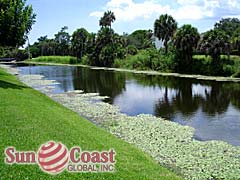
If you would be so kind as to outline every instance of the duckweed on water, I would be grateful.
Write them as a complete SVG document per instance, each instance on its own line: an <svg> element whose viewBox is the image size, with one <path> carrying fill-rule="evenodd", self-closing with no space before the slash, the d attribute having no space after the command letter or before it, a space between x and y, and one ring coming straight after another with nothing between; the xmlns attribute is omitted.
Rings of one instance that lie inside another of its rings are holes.
<svg viewBox="0 0 240 180"><path fill-rule="evenodd" d="M105 98L95 93L84 94L81 90L58 94L51 94L52 84L57 82L42 79L42 77L31 76L25 76L19 75L20 79L26 84L39 90L46 94L56 101L103 127L111 133L128 142L135 145L139 148L148 153L162 165L169 167L187 179L192 180L218 180L222 179L229 180L240 180L240 147L235 147L224 142L220 141L211 141L201 142L193 139L194 129L190 127L185 126L150 115L143 114L136 116L128 116L120 112L118 107L98 101ZM35 86L37 83L39 86Z"/></svg>

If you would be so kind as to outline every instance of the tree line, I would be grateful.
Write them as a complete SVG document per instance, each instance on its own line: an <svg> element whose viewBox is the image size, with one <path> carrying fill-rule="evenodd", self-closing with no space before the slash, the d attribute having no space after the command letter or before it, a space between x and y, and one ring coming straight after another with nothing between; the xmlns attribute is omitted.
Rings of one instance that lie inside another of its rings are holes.
<svg viewBox="0 0 240 180"><path fill-rule="evenodd" d="M128 36L127 32L122 35L115 33L111 26L116 19L114 13L108 10L99 21L100 30L96 33L89 33L85 28L81 28L76 30L70 35L67 31L67 27L65 26L57 33L53 39L49 39L45 36L40 37L37 42L30 46L30 50L33 57L55 55L69 55L77 57L80 61L83 56L87 56L89 60L89 64L99 66L105 66L109 67L113 65L115 58L124 59L128 55L135 55L139 50L154 47L151 39L153 34L151 30L138 30Z"/></svg>
<svg viewBox="0 0 240 180"><path fill-rule="evenodd" d="M112 28L112 23L117 19L112 11L106 11L99 21L100 30L96 33L90 33L84 28L77 29L71 36L67 32L67 27L63 27L55 36L55 39L49 39L45 36L38 39L38 41L31 46L32 57L54 55L69 55L77 57L80 61L83 56L86 56L90 65L111 67L116 59L124 60L127 56L136 54L143 49L154 49L155 47L153 43L155 37L162 41L164 46L164 53L167 57L169 53L174 53L175 65L174 71L181 72L192 72L193 56L195 54L201 54L208 55L212 58L211 67L215 74L219 74L222 69L222 62L220 58L222 54L227 55L234 54L239 55L240 51L240 20L236 18L225 18L215 24L214 28L204 33L200 34L197 29L191 25L186 24L178 28L178 25L175 19L171 16L167 14L160 15L160 17L154 21L154 30L138 30L129 35L125 33L122 35L116 34Z"/></svg>

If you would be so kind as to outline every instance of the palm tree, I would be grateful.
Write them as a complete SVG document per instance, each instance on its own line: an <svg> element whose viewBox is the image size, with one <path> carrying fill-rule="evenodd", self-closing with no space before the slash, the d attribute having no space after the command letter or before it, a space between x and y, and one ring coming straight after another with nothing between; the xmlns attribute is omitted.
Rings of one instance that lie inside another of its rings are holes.
<svg viewBox="0 0 240 180"><path fill-rule="evenodd" d="M116 19L114 13L111 11L106 11L108 12L104 12L103 18L102 16L99 22L99 25L102 27L110 27L111 30L111 25Z"/></svg>
<svg viewBox="0 0 240 180"><path fill-rule="evenodd" d="M164 41L165 53L169 52L168 51L168 44L169 40L173 37L175 30L176 32L177 27L177 23L173 18L173 17L167 14L159 16L161 17L158 18L160 19L156 19L154 25L154 35L160 40Z"/></svg>
<svg viewBox="0 0 240 180"><path fill-rule="evenodd" d="M200 36L197 29L193 27L190 25L184 25L179 29L178 29L174 37L174 44L176 48L177 52L178 59L180 60L178 66L179 69L178 70L186 72L191 72L192 64L192 58L194 50L197 48L198 42L200 38Z"/></svg>
<svg viewBox="0 0 240 180"><path fill-rule="evenodd" d="M215 75L220 74L222 73L222 69L223 63L224 62L220 61L220 55L223 54L228 54L226 55L230 56L231 47L230 45L229 38L225 32L217 29L213 29L215 30L206 31L208 32L204 33L203 37L199 45L199 47L200 51L207 55L210 55L212 58L211 64L212 70L212 74Z"/></svg>
<svg viewBox="0 0 240 180"><path fill-rule="evenodd" d="M89 35L89 34L86 29L82 28L80 28L73 32L72 39L71 38L72 44L72 46L74 53L78 59L81 59L84 54L86 49L86 45Z"/></svg>

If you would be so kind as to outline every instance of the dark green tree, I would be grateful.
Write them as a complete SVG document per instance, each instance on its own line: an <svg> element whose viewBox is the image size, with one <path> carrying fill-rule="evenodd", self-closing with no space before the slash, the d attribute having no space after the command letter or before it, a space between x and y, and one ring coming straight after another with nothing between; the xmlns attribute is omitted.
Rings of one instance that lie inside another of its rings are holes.
<svg viewBox="0 0 240 180"><path fill-rule="evenodd" d="M226 34L227 35L230 37L232 37L232 36L236 29L240 28L240 20L237 18L224 18L222 19L214 25L214 29L221 30L219 31L224 31Z"/></svg>
<svg viewBox="0 0 240 180"><path fill-rule="evenodd" d="M70 36L68 32L67 33L68 28L69 27L66 26L62 27L60 31L56 34L55 35L55 40L57 44L56 54L59 55L69 55L70 44L71 40L70 42Z"/></svg>
<svg viewBox="0 0 240 180"><path fill-rule="evenodd" d="M57 43L54 39L48 39L47 36L40 36L42 37L38 38L38 42L36 42L32 45L30 47L30 51L32 55L32 57L43 56L45 56L56 55Z"/></svg>
<svg viewBox="0 0 240 180"><path fill-rule="evenodd" d="M109 34L114 34L114 31L108 27L104 27L100 29L98 33L93 51L89 56L91 65L100 66L110 66L112 65L114 60L113 56L112 49L114 45L114 43L112 40L112 36ZM108 62L104 62L106 56L110 56L106 60ZM111 46L112 48L110 48Z"/></svg>
<svg viewBox="0 0 240 180"><path fill-rule="evenodd" d="M111 29L108 27L104 27L99 30L99 31L96 38L95 45L91 54L89 54L89 57L91 65L100 66L104 66L111 67L113 64L115 59L118 58L124 58L127 52L126 51L125 42L123 38L117 34Z"/></svg>
<svg viewBox="0 0 240 180"><path fill-rule="evenodd" d="M177 23L172 16L168 15L169 14L164 14L159 17L159 19L156 19L154 25L154 34L158 39L163 41L164 42L165 52L166 54L168 51L168 43L169 41L173 36L177 28Z"/></svg>
<svg viewBox="0 0 240 180"><path fill-rule="evenodd" d="M86 47L86 51L87 55L88 55L92 54L96 45L96 33L90 33L88 37L88 39Z"/></svg>
<svg viewBox="0 0 240 180"><path fill-rule="evenodd" d="M32 26L35 22L36 15L33 12L32 6L30 5L26 5L26 0L0 0L0 46L7 46L18 47L23 46L27 38L27 34L31 31Z"/></svg>
<svg viewBox="0 0 240 180"><path fill-rule="evenodd" d="M190 25L184 25L179 29L178 29L174 37L174 44L176 49L177 55L177 71L181 72L190 73L192 70L192 59L193 53L197 47L200 36L197 29L193 27Z"/></svg>
<svg viewBox="0 0 240 180"><path fill-rule="evenodd" d="M111 30L111 25L116 19L114 13L111 11L108 11L104 12L103 18L102 16L99 22L99 25L102 27L110 27Z"/></svg>
<svg viewBox="0 0 240 180"><path fill-rule="evenodd" d="M212 69L212 73L213 75L217 75L221 74L223 64L220 58L221 53L222 54L226 54L229 55L231 50L230 45L229 39L227 35L224 31L219 31L221 30L213 29L215 30L206 31L208 32L204 33L203 37L199 45L199 50L207 55L210 55L212 58L212 65L211 63Z"/></svg>
<svg viewBox="0 0 240 180"><path fill-rule="evenodd" d="M81 59L86 53L86 48L89 35L88 31L86 29L82 28L81 29L77 29L75 32L74 30L71 41L73 53L78 59Z"/></svg>
<svg viewBox="0 0 240 180"><path fill-rule="evenodd" d="M153 47L152 36L153 34L151 30L137 30L135 31L131 34L126 37L127 39L127 43L128 45L132 45L136 47L136 48L140 50L140 49L144 49Z"/></svg>
<svg viewBox="0 0 240 180"><path fill-rule="evenodd" d="M93 50L93 51L89 56L90 61L91 65L112 67L113 63L114 63L114 59L118 56L119 52L119 46L121 39L117 34L115 34L111 27L112 22L116 21L115 20L115 16L113 12L109 11L107 11L107 13L106 11L101 19L100 18L99 24L101 28L98 33L97 36Z"/></svg>
<svg viewBox="0 0 240 180"><path fill-rule="evenodd" d="M240 55L240 26L239 28L235 30L232 36L231 41L233 48L234 51L237 52L238 55Z"/></svg>
<svg viewBox="0 0 240 180"><path fill-rule="evenodd" d="M127 52L128 54L133 55L137 54L138 50L134 45L131 45L127 46Z"/></svg>

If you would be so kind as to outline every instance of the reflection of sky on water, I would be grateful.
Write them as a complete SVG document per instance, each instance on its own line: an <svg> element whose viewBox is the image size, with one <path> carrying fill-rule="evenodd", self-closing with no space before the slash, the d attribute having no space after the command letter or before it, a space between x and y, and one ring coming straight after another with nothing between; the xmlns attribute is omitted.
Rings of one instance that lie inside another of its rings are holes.
<svg viewBox="0 0 240 180"><path fill-rule="evenodd" d="M203 112L201 107L191 116L187 117L183 115L180 113L176 113L175 116L174 121L179 123L183 125L187 125L195 128L195 138L201 140L223 140L232 144L236 145L240 145L240 121L239 112L236 108L231 105L230 105L225 113L221 114L217 114L214 116L210 116Z"/></svg>
<svg viewBox="0 0 240 180"><path fill-rule="evenodd" d="M56 93L65 92L69 91L74 90L73 79L72 71L73 71L75 67L69 67L67 68L63 66L30 66L27 68L20 68L22 73L25 74L39 74L44 76L44 78L52 80L55 80L60 83L55 86L56 87L54 92Z"/></svg>
<svg viewBox="0 0 240 180"><path fill-rule="evenodd" d="M226 112L219 114L217 113L213 116L209 115L203 111L201 106L192 114L184 114L178 111L173 112L172 120L181 124L190 126L196 128L195 135L196 138L202 140L209 140L213 139L218 140L224 140L233 144L239 144L240 138L240 123L239 110L230 104ZM154 108L155 104L159 101L164 101L167 97L169 104L172 104L178 92L174 89L168 88L169 89L164 88L148 86L144 86L136 83L136 81L132 80L126 82L126 87L124 91L120 94L116 96L113 103L121 108L121 112L131 115L137 115L141 113L154 114ZM210 94L212 89L211 86L206 86L198 84L192 84L192 97L200 97L206 100L207 98L207 94ZM234 137L235 135L236 139Z"/></svg>
<svg viewBox="0 0 240 180"><path fill-rule="evenodd" d="M133 80L126 82L126 89L120 94L114 98L114 100L113 104L114 104L120 107L121 111L121 112L126 113L130 115L136 115L141 113L154 114L154 107L158 100L164 98L165 88L155 87L149 87L138 84ZM168 96L170 100L170 102L175 95L176 95L176 91L172 89L168 89Z"/></svg>
<svg viewBox="0 0 240 180"><path fill-rule="evenodd" d="M207 86L199 84L192 84L192 94L193 98L195 96L200 96L205 99L206 99L206 94L210 94L212 88L209 86Z"/></svg>
<svg viewBox="0 0 240 180"><path fill-rule="evenodd" d="M156 115L179 123L183 125L187 125L195 128L195 138L202 140L223 140L235 145L240 145L240 85L237 83L222 83L211 81L203 81L181 78L173 78L157 76L146 76L139 74L135 74L119 72L114 72L99 70L93 70L86 68L81 68L65 66L32 66L20 68L23 74L39 74L44 75L47 79L56 80L61 84L56 85L55 93L58 93L75 90L83 90L86 92L100 93L102 95L111 97L105 101L118 106L122 112L131 115L137 115L143 113Z"/></svg>

